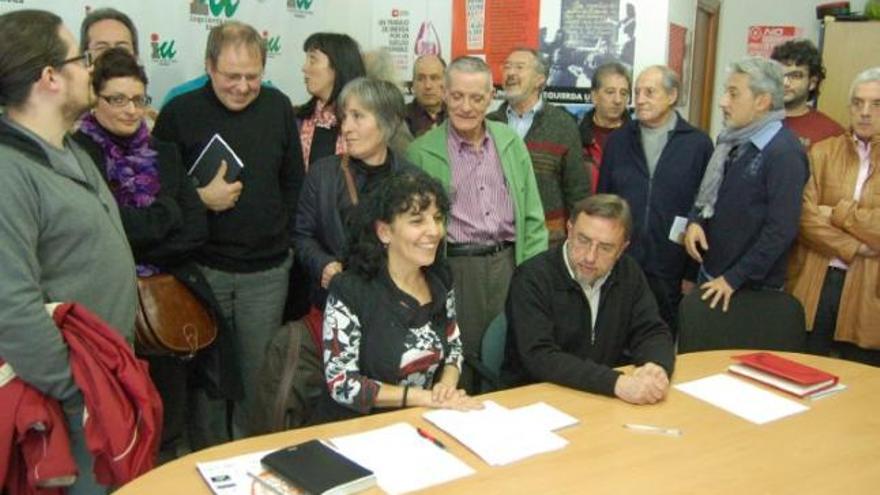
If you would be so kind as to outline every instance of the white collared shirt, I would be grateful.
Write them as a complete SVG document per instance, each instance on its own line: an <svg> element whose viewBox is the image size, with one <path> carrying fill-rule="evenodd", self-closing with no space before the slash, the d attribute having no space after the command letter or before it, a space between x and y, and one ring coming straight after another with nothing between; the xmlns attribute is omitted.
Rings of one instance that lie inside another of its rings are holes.
<svg viewBox="0 0 880 495"><path fill-rule="evenodd" d="M569 261L568 252L568 240L566 240L563 246L563 256L566 267L570 276L580 285L585 296L590 306L592 334L593 340L595 340L595 327L600 301L601 291L602 287L609 276L611 272L610 271L590 285L581 284L577 279Z"/></svg>
<svg viewBox="0 0 880 495"><path fill-rule="evenodd" d="M523 140L533 124L536 113L543 107L543 101L540 97L536 104L522 115L517 114L512 105L508 105L506 111L507 123L517 134Z"/></svg>

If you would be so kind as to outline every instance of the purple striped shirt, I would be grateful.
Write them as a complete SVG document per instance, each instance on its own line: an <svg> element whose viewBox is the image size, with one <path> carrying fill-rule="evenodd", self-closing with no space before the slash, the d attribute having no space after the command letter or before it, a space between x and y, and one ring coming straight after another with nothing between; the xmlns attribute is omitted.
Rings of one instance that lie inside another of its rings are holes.
<svg viewBox="0 0 880 495"><path fill-rule="evenodd" d="M451 185L450 189L451 203L450 219L448 225L448 238L451 243L463 243L490 244L503 241L515 241L513 204L508 190L500 159L490 134L486 132L481 144L477 147L459 135L450 124L447 143L451 172Z"/></svg>

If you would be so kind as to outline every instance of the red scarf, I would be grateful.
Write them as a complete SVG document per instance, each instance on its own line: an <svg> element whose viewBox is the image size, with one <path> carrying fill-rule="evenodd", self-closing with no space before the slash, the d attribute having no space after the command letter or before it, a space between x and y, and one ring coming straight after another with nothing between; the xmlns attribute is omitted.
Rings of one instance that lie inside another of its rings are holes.
<svg viewBox="0 0 880 495"><path fill-rule="evenodd" d="M333 106L329 105L325 106L322 102L316 101L315 108L311 116L303 120L300 130L300 136L305 170L308 171L311 147L316 127L330 129L338 125L338 121ZM345 146L341 131L337 138L335 150L335 154L341 154L345 152Z"/></svg>

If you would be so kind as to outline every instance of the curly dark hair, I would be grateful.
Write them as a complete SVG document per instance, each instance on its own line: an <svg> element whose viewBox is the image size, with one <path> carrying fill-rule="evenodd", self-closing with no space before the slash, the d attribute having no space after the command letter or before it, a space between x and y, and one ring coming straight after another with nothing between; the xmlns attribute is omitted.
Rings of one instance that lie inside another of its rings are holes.
<svg viewBox="0 0 880 495"><path fill-rule="evenodd" d="M143 66L139 65L137 59L126 50L122 48L110 48L101 54L95 62L94 69L92 75L92 86L95 94L99 94L103 89L108 80L118 78L132 77L142 82L146 88L148 80Z"/></svg>
<svg viewBox="0 0 880 495"><path fill-rule="evenodd" d="M772 51L770 58L779 62L785 65L798 65L807 66L809 71L808 78L816 77L817 81L814 89L810 90L809 95L809 100L814 100L818 95L820 86L825 77L825 70L821 62L821 56L816 46L810 41L805 39L788 41L778 45Z"/></svg>
<svg viewBox="0 0 880 495"><path fill-rule="evenodd" d="M441 183L423 172L416 170L407 170L394 173L383 180L379 187L367 196L355 210L350 226L348 247L344 266L367 279L372 279L388 264L387 252L376 232L376 222L380 221L390 224L397 217L407 212L419 212L428 208L433 204L444 217L448 214L450 206L448 197Z"/></svg>
<svg viewBox="0 0 880 495"><path fill-rule="evenodd" d="M303 52L318 50L327 56L330 66L335 72L334 86L326 104L333 104L344 86L353 79L366 76L366 71L358 42L346 34L323 32L318 32L311 35L306 39L303 45ZM307 103L297 109L296 115L303 118L311 116L317 102L317 97L312 96Z"/></svg>

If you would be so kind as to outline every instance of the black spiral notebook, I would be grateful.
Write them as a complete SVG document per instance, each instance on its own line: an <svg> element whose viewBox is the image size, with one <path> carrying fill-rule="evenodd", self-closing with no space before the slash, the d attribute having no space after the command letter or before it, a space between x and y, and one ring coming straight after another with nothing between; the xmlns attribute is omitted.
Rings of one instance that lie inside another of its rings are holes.
<svg viewBox="0 0 880 495"><path fill-rule="evenodd" d="M342 495L356 493L376 485L376 479L373 472L352 461L319 440L312 440L307 442L284 448L269 454L261 459L262 464L271 471L291 483L313 495Z"/></svg>
<svg viewBox="0 0 880 495"><path fill-rule="evenodd" d="M227 164L227 168L224 178L227 182L234 182L240 174L244 166L244 164L224 139L218 134L214 134L208 143L203 149L187 173L194 181L197 187L202 187L211 182L220 167L221 161L225 160Z"/></svg>

